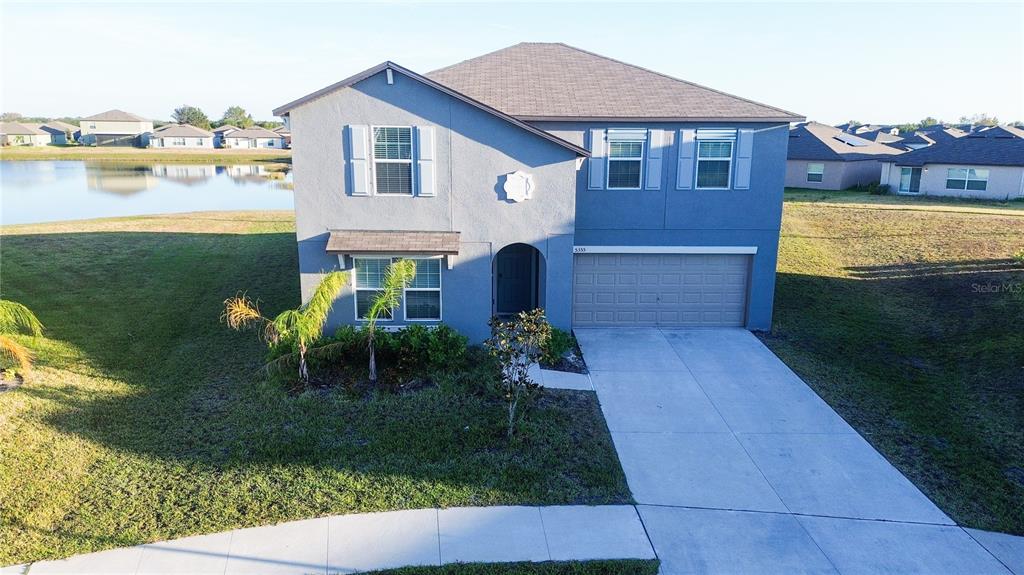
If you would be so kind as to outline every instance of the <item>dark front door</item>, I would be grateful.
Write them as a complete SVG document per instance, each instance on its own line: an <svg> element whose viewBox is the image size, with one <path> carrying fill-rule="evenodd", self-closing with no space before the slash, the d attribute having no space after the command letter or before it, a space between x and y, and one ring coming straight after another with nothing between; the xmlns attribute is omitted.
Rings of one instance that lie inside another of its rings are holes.
<svg viewBox="0 0 1024 575"><path fill-rule="evenodd" d="M496 311L500 314L512 314L537 308L536 289L537 252L535 248L520 243L503 248L497 255L495 267L496 277Z"/></svg>

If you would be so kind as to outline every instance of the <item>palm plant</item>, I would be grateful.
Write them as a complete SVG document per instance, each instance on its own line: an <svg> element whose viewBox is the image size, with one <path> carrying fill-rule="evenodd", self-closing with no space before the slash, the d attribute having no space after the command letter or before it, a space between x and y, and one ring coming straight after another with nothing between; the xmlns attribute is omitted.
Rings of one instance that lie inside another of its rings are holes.
<svg viewBox="0 0 1024 575"><path fill-rule="evenodd" d="M416 274L415 261L405 259L392 262L388 268L380 290L373 300L365 318L366 322L365 326L369 356L369 380L376 385L377 379L375 348L376 322L383 315L390 317L399 305L404 289L412 282Z"/></svg>
<svg viewBox="0 0 1024 575"><path fill-rule="evenodd" d="M291 346L291 353L281 356L269 363L268 367L279 366L297 357L299 376L304 383L309 379L307 356L310 346L322 337L323 329L334 302L348 281L348 273L339 271L326 274L307 303L296 309L283 311L272 319L263 316L259 309L258 304L243 294L225 300L225 309L222 319L233 329L238 330L257 323L262 326L262 338L273 348L282 345Z"/></svg>
<svg viewBox="0 0 1024 575"><path fill-rule="evenodd" d="M41 323L27 307L19 303L8 300L0 300L0 355L18 364L22 371L26 372L31 369L33 356L30 350L11 336L20 333L27 333L35 337L41 336L43 327Z"/></svg>

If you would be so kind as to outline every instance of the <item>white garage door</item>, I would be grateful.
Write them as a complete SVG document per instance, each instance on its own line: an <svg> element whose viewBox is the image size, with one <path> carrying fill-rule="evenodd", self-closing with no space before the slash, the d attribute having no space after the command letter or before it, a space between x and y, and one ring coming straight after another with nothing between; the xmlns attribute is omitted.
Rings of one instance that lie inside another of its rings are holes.
<svg viewBox="0 0 1024 575"><path fill-rule="evenodd" d="M573 302L573 326L578 327L621 326L744 326L750 262L750 255L726 254L575 254L574 259Z"/></svg>

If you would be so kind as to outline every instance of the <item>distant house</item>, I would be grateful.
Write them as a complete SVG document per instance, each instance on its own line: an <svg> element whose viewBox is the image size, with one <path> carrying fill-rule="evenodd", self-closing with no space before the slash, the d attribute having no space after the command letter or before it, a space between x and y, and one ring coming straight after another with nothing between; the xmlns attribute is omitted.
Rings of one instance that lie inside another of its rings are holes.
<svg viewBox="0 0 1024 575"><path fill-rule="evenodd" d="M225 147L230 148L248 148L252 149L257 148L282 149L286 148L286 142L283 136L265 128L257 127L253 127L232 132L225 137Z"/></svg>
<svg viewBox="0 0 1024 575"><path fill-rule="evenodd" d="M224 143L224 139L228 134L241 130L237 127L232 125L223 125L213 129L213 143L214 147L219 148L225 147Z"/></svg>
<svg viewBox="0 0 1024 575"><path fill-rule="evenodd" d="M50 134L50 144L64 145L76 141L79 133L79 128L71 124L57 120L44 123L38 126L38 128Z"/></svg>
<svg viewBox="0 0 1024 575"><path fill-rule="evenodd" d="M150 147L157 148L180 148L213 149L214 133L186 124L172 124L161 128L153 133L150 139Z"/></svg>
<svg viewBox="0 0 1024 575"><path fill-rule="evenodd" d="M149 138L153 131L153 122L134 114L118 110L112 110L84 118L80 122L80 143L87 145L100 146L123 146L146 147L149 143Z"/></svg>
<svg viewBox="0 0 1024 575"><path fill-rule="evenodd" d="M785 186L831 190L840 190L879 181L879 160L900 154L902 150L862 138L831 126L814 122L805 122L790 128L785 182Z"/></svg>
<svg viewBox="0 0 1024 575"><path fill-rule="evenodd" d="M855 135L864 139L875 142L889 145L901 143L906 137L892 133L894 131L880 128L871 130L856 132Z"/></svg>
<svg viewBox="0 0 1024 575"><path fill-rule="evenodd" d="M948 196L998 200L1024 198L1024 132L1015 128L999 126L942 142L895 157L882 164L881 183L890 185L900 194Z"/></svg>
<svg viewBox="0 0 1024 575"><path fill-rule="evenodd" d="M37 125L15 122L4 122L0 124L0 145L5 146L37 146L48 145L50 142L50 134L40 129Z"/></svg>
<svg viewBox="0 0 1024 575"><path fill-rule="evenodd" d="M286 146L291 148L291 134L290 129L286 126L281 126L272 130L283 137L284 137Z"/></svg>

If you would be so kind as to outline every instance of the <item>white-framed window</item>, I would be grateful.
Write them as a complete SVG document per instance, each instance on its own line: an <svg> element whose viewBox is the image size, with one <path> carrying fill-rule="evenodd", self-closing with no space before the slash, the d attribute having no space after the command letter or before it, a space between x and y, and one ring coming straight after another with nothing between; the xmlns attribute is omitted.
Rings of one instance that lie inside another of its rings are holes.
<svg viewBox="0 0 1024 575"><path fill-rule="evenodd" d="M268 147L274 147L275 143L274 144L275 140L273 139L269 139L268 142Z"/></svg>
<svg viewBox="0 0 1024 575"><path fill-rule="evenodd" d="M946 189L955 190L968 190L983 191L987 189L987 183L989 176L989 169L961 168L947 168Z"/></svg>
<svg viewBox="0 0 1024 575"><path fill-rule="evenodd" d="M607 189L640 189L642 178L642 164L645 142L641 140L614 140L609 142L609 151L607 161Z"/></svg>
<svg viewBox="0 0 1024 575"><path fill-rule="evenodd" d="M442 316L441 309L441 259L437 258L430 259L413 259L416 266L416 274L409 286L405 289L403 307L406 320L415 321L440 321Z"/></svg>
<svg viewBox="0 0 1024 575"><path fill-rule="evenodd" d="M185 138L175 138L173 141L173 145L178 146L185 146L186 142Z"/></svg>
<svg viewBox="0 0 1024 575"><path fill-rule="evenodd" d="M373 160L375 190L376 194L413 195L412 166L412 128L407 126L379 126L372 128L373 138Z"/></svg>
<svg viewBox="0 0 1024 575"><path fill-rule="evenodd" d="M438 321L442 320L441 301L441 258L408 258L415 262L416 274L409 286L404 289L401 305L406 321ZM354 261L355 272L354 277L356 315L357 319L365 320L374 299L381 291L389 266L399 258L391 257L356 257ZM384 321L392 320L393 316L385 314L380 319Z"/></svg>
<svg viewBox="0 0 1024 575"><path fill-rule="evenodd" d="M734 140L714 140L697 140L697 166L696 189L729 189L731 182L731 169Z"/></svg>
<svg viewBox="0 0 1024 575"><path fill-rule="evenodd" d="M808 182L823 182L824 163L807 163L807 173L806 177Z"/></svg>
<svg viewBox="0 0 1024 575"><path fill-rule="evenodd" d="M902 167L900 170L900 180L898 190L900 192L909 192L910 190L913 171L912 168L906 167Z"/></svg>
<svg viewBox="0 0 1024 575"><path fill-rule="evenodd" d="M197 145L201 147L204 145L204 139L202 138L198 138L197 141Z"/></svg>
<svg viewBox="0 0 1024 575"><path fill-rule="evenodd" d="M387 270L393 258L354 258L355 271L354 275L356 318L361 320L365 319L375 297L381 290ZM380 319L386 321L393 319L389 313L385 312Z"/></svg>

